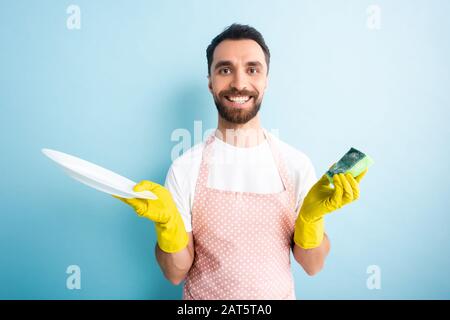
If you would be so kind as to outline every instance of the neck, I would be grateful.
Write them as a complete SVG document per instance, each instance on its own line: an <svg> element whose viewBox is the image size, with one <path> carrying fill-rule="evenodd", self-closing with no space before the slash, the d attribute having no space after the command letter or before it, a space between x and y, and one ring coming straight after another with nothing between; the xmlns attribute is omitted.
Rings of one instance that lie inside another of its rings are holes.
<svg viewBox="0 0 450 320"><path fill-rule="evenodd" d="M218 126L215 135L222 140L227 143L237 147L253 147L259 144L264 141L265 137L264 136L263 129L261 125L259 115L257 115L251 120L244 124L238 124L229 122L219 116L218 121Z"/></svg>

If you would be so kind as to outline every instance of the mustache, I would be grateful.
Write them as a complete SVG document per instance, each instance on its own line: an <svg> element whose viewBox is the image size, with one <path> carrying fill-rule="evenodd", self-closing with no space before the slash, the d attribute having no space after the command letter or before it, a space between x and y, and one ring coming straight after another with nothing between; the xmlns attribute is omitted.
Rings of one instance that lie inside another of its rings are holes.
<svg viewBox="0 0 450 320"><path fill-rule="evenodd" d="M246 96L257 97L259 96L259 92L256 91L244 90L241 91L234 89L230 90L221 91L218 96L223 97L233 95Z"/></svg>

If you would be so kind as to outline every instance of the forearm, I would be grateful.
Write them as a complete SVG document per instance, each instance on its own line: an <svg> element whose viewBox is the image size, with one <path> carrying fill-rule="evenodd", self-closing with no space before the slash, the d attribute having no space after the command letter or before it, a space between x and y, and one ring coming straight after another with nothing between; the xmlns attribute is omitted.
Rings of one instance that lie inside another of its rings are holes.
<svg viewBox="0 0 450 320"><path fill-rule="evenodd" d="M302 267L308 275L312 276L319 272L323 267L326 258L329 252L330 248L330 243L328 238L325 233L323 239L319 246L315 248L309 249L304 249L294 243L293 254L295 259Z"/></svg>
<svg viewBox="0 0 450 320"><path fill-rule="evenodd" d="M169 281L175 285L177 285L184 280L192 265L194 259L194 255L192 242L192 238L193 237L189 236L189 243L187 247L178 252L172 253L168 253L161 250L157 244L155 248L155 253L157 261L164 275Z"/></svg>

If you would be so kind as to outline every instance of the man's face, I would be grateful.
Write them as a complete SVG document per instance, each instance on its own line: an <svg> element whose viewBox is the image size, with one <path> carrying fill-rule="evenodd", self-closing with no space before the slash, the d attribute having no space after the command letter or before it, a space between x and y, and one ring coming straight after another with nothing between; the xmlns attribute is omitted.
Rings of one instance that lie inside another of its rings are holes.
<svg viewBox="0 0 450 320"><path fill-rule="evenodd" d="M264 92L267 86L267 66L264 53L262 49L256 41L247 39L243 40L226 40L221 42L215 49L211 66L208 87L213 96L216 106L221 117L230 122L240 124L246 123L255 117L260 108Z"/></svg>

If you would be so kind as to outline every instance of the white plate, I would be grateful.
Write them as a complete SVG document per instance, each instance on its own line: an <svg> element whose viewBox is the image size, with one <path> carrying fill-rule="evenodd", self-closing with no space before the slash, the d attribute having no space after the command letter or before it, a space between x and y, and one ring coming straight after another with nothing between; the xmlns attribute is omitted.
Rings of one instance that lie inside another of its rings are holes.
<svg viewBox="0 0 450 320"><path fill-rule="evenodd" d="M118 174L92 163L68 154L54 150L48 149L42 149L42 152L48 157L61 166L68 175L80 182L98 190L112 195L116 195L125 198L158 199L151 191L135 192L132 190L136 183Z"/></svg>

